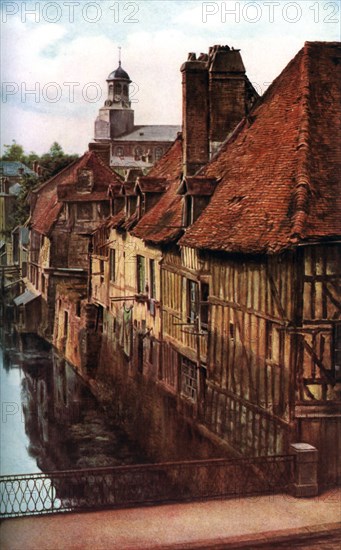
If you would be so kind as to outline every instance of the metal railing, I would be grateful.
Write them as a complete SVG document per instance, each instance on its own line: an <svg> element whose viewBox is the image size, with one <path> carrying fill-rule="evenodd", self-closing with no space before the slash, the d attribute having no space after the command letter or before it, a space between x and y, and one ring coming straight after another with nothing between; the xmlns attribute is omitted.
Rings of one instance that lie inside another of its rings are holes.
<svg viewBox="0 0 341 550"><path fill-rule="evenodd" d="M222 459L204 460L92 469L74 470L36 474L0 477L0 509L2 517L10 517L61 512L69 512L149 504L229 497L240 497L249 495L287 492L292 484L293 476L294 456L283 456L248 458L228 460Z"/></svg>

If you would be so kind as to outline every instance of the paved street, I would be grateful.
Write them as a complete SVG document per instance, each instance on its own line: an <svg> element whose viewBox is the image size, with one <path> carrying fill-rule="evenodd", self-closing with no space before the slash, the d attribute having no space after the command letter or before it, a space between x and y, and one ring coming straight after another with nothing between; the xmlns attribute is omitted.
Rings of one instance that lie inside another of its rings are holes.
<svg viewBox="0 0 341 550"><path fill-rule="evenodd" d="M1 534L1 550L168 550L172 549L183 550L191 549L200 550L238 548L301 548L306 550L324 548L328 550L340 547L341 525L341 489L327 492L318 497L309 499L296 499L287 495L264 496L235 499L159 506L78 514L64 514L18 519L5 520L2 525Z"/></svg>

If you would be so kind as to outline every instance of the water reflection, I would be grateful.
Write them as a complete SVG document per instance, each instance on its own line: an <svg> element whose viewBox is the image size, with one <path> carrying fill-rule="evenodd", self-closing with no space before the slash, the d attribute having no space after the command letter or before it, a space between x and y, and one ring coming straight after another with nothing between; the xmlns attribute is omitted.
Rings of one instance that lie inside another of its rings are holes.
<svg viewBox="0 0 341 550"><path fill-rule="evenodd" d="M33 335L24 335L20 337L7 334L4 338L1 375L1 395L3 418L1 434L1 474L20 473L118 465L147 462L146 458L137 447L120 428L114 425L107 415L100 410L97 402L83 382L71 367L53 351L47 343Z"/></svg>

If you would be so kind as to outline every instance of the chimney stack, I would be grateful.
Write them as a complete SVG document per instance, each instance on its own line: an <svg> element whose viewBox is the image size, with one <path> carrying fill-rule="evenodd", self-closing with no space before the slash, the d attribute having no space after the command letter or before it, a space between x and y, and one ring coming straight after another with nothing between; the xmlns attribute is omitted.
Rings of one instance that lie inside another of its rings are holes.
<svg viewBox="0 0 341 550"><path fill-rule="evenodd" d="M190 53L186 62L181 66L182 78L182 93L183 100L182 104L183 114L183 171L184 175L193 175L203 166L209 161L208 124L208 81L207 62L203 59L197 59L195 54Z"/></svg>
<svg viewBox="0 0 341 550"><path fill-rule="evenodd" d="M187 61L181 66L183 93L183 175L194 175L203 166L207 163L214 153L252 107L258 95L249 81L245 73L245 68L239 51L227 46L216 45L209 48L209 54L201 54L197 60L195 53L190 53Z"/></svg>

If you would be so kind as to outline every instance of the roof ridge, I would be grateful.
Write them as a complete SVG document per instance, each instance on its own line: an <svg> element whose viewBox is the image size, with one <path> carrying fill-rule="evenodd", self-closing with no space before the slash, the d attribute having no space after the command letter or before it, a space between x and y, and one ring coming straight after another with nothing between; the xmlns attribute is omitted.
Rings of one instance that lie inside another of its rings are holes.
<svg viewBox="0 0 341 550"><path fill-rule="evenodd" d="M104 160L99 153L93 150L92 151L88 150L85 154L89 154L87 158L91 158L91 156L94 156L95 158L103 168L105 168L108 173L109 175L109 173L117 179L117 184L121 184L125 180L123 180L122 176L113 170L106 164Z"/></svg>
<svg viewBox="0 0 341 550"><path fill-rule="evenodd" d="M291 242L296 243L302 238L309 211L309 200L312 190L309 169L309 153L310 131L310 111L309 107L310 103L310 42L305 42L301 62L301 81L300 83L302 96L301 105L301 117L299 126L297 150L296 185L293 192L294 210L292 217L292 230L290 238Z"/></svg>

